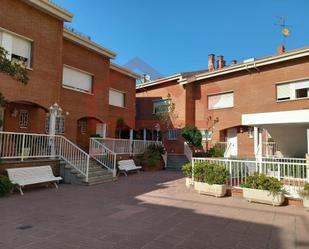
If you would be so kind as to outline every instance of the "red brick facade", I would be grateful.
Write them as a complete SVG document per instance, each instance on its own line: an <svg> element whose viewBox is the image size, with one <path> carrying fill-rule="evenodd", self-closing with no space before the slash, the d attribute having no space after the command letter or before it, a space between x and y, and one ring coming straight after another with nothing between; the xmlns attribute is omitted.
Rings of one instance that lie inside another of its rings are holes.
<svg viewBox="0 0 309 249"><path fill-rule="evenodd" d="M154 99L164 98L169 93L174 103L179 117L175 123L178 129L186 124L191 124L195 125L200 129L212 129L213 135L211 143L222 142L226 142L227 130L234 127L237 129L238 151L238 156L253 156L253 139L249 138L248 127L242 126L241 120L242 114L308 109L309 103L308 99L278 102L276 96L276 84L280 82L309 78L309 56L304 56L297 59L293 59L283 62L252 69L209 78L181 85L177 80L143 87L137 89L137 102L142 104L137 106L137 128L146 128L150 129L155 121L151 112ZM209 95L221 93L224 92L234 92L234 107L214 110L209 110L208 105L208 99ZM183 141L179 136L178 147L181 148ZM167 146L175 145L175 140L173 143L167 142ZM218 123L213 121L218 118Z"/></svg>
<svg viewBox="0 0 309 249"><path fill-rule="evenodd" d="M27 85L21 84L4 73L0 73L0 91L10 103L6 107L4 117L4 131L40 133L45 133L46 114L50 106L56 102L62 108L65 115L65 131L64 135L73 141L78 143L82 148L87 149L90 135L96 133L96 123L103 123L107 125L107 132L109 137L114 137L117 118L123 118L130 128L135 129L135 77L111 69L110 58L104 55L64 37L63 21L51 15L33 7L20 0L1 0L0 21L0 28L7 32L23 36L32 41L31 56L31 67L28 71L29 81ZM92 93L88 94L62 87L62 80L63 64L84 71L93 75L92 88ZM109 106L109 88L125 92L126 102L125 108L121 108ZM28 128L20 128L19 117L21 110L28 110ZM81 135L79 121L85 119L87 122L86 133Z"/></svg>

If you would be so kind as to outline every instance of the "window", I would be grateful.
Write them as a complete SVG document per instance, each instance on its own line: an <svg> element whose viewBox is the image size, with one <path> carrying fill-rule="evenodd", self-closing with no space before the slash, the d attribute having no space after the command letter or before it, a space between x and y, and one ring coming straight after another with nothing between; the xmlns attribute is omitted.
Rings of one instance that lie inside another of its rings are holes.
<svg viewBox="0 0 309 249"><path fill-rule="evenodd" d="M31 65L31 53L32 43L31 41L8 32L2 31L0 29L0 44L4 49L8 51L8 59L24 65L29 68Z"/></svg>
<svg viewBox="0 0 309 249"><path fill-rule="evenodd" d="M64 66L63 69L63 86L66 87L76 90L88 93L92 93L93 76L90 74L74 68L68 66Z"/></svg>
<svg viewBox="0 0 309 249"><path fill-rule="evenodd" d="M171 100L169 99L165 99L163 100L158 100L154 101L153 106L153 113L155 114L162 113L166 113L170 111Z"/></svg>
<svg viewBox="0 0 309 249"><path fill-rule="evenodd" d="M212 139L213 132L211 130L205 129L204 129L200 130L200 131L202 135L202 140L207 141L211 141Z"/></svg>
<svg viewBox="0 0 309 249"><path fill-rule="evenodd" d="M112 89L110 89L109 92L109 105L120 107L125 107L125 93L123 93L123 92Z"/></svg>
<svg viewBox="0 0 309 249"><path fill-rule="evenodd" d="M211 109L216 109L229 108L234 106L234 93L232 92L228 92L230 93L225 93L213 95L208 96L208 109L213 110Z"/></svg>
<svg viewBox="0 0 309 249"><path fill-rule="evenodd" d="M277 85L277 99L278 101L289 100L293 100L297 99L308 98L309 96L309 80L302 80L304 81L299 81L282 84Z"/></svg>
<svg viewBox="0 0 309 249"><path fill-rule="evenodd" d="M167 139L170 140L177 140L177 130L175 129L169 129L167 135Z"/></svg>
<svg viewBox="0 0 309 249"><path fill-rule="evenodd" d="M58 116L57 118L56 116L56 120L55 133L58 134L64 134L65 132L65 117L63 116ZM45 126L45 130L48 135L49 132L49 127L50 119L48 114L46 117Z"/></svg>
<svg viewBox="0 0 309 249"><path fill-rule="evenodd" d="M19 120L19 127L24 129L28 128L28 111L22 110L20 111Z"/></svg>

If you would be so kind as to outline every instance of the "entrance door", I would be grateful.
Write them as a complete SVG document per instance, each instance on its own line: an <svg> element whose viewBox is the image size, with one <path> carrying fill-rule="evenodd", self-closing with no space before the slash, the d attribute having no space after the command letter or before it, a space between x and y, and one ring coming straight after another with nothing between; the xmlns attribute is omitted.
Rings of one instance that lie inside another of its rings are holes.
<svg viewBox="0 0 309 249"><path fill-rule="evenodd" d="M229 152L230 150L230 156L237 156L238 154L238 148L237 144L238 146L237 135L237 128L231 128L233 129L228 129L227 132L227 138L228 146L230 146Z"/></svg>

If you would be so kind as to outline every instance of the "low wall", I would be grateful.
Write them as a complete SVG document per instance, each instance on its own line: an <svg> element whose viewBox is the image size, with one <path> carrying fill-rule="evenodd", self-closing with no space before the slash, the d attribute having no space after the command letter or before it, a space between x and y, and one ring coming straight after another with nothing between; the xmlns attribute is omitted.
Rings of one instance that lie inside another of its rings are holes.
<svg viewBox="0 0 309 249"><path fill-rule="evenodd" d="M27 160L22 162L20 161L4 161L1 163L0 164L0 174L2 174L6 175L8 173L4 170L11 168L33 167L36 167L50 165L52 168L53 172L55 176L59 176L60 174L60 160L51 160L47 159L43 160L37 160Z"/></svg>

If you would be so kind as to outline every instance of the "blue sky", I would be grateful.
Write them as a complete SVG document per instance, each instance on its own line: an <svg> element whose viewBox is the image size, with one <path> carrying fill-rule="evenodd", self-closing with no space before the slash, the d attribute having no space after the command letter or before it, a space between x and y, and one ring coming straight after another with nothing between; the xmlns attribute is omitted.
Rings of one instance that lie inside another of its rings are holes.
<svg viewBox="0 0 309 249"><path fill-rule="evenodd" d="M274 54L277 46L284 42L279 27L274 25L277 21L276 16L285 16L287 24L291 25L291 36L286 39L287 50L309 45L309 0L261 0L257 1L241 0L174 0L74 0L53 0L58 4L75 14L73 22L69 25L90 36L92 40L118 53L116 63L124 65L132 59L138 57L150 65L164 76L180 72L203 69L207 68L207 54L212 53L219 55L224 55L228 63L233 59L241 60L253 57L259 57Z"/></svg>

